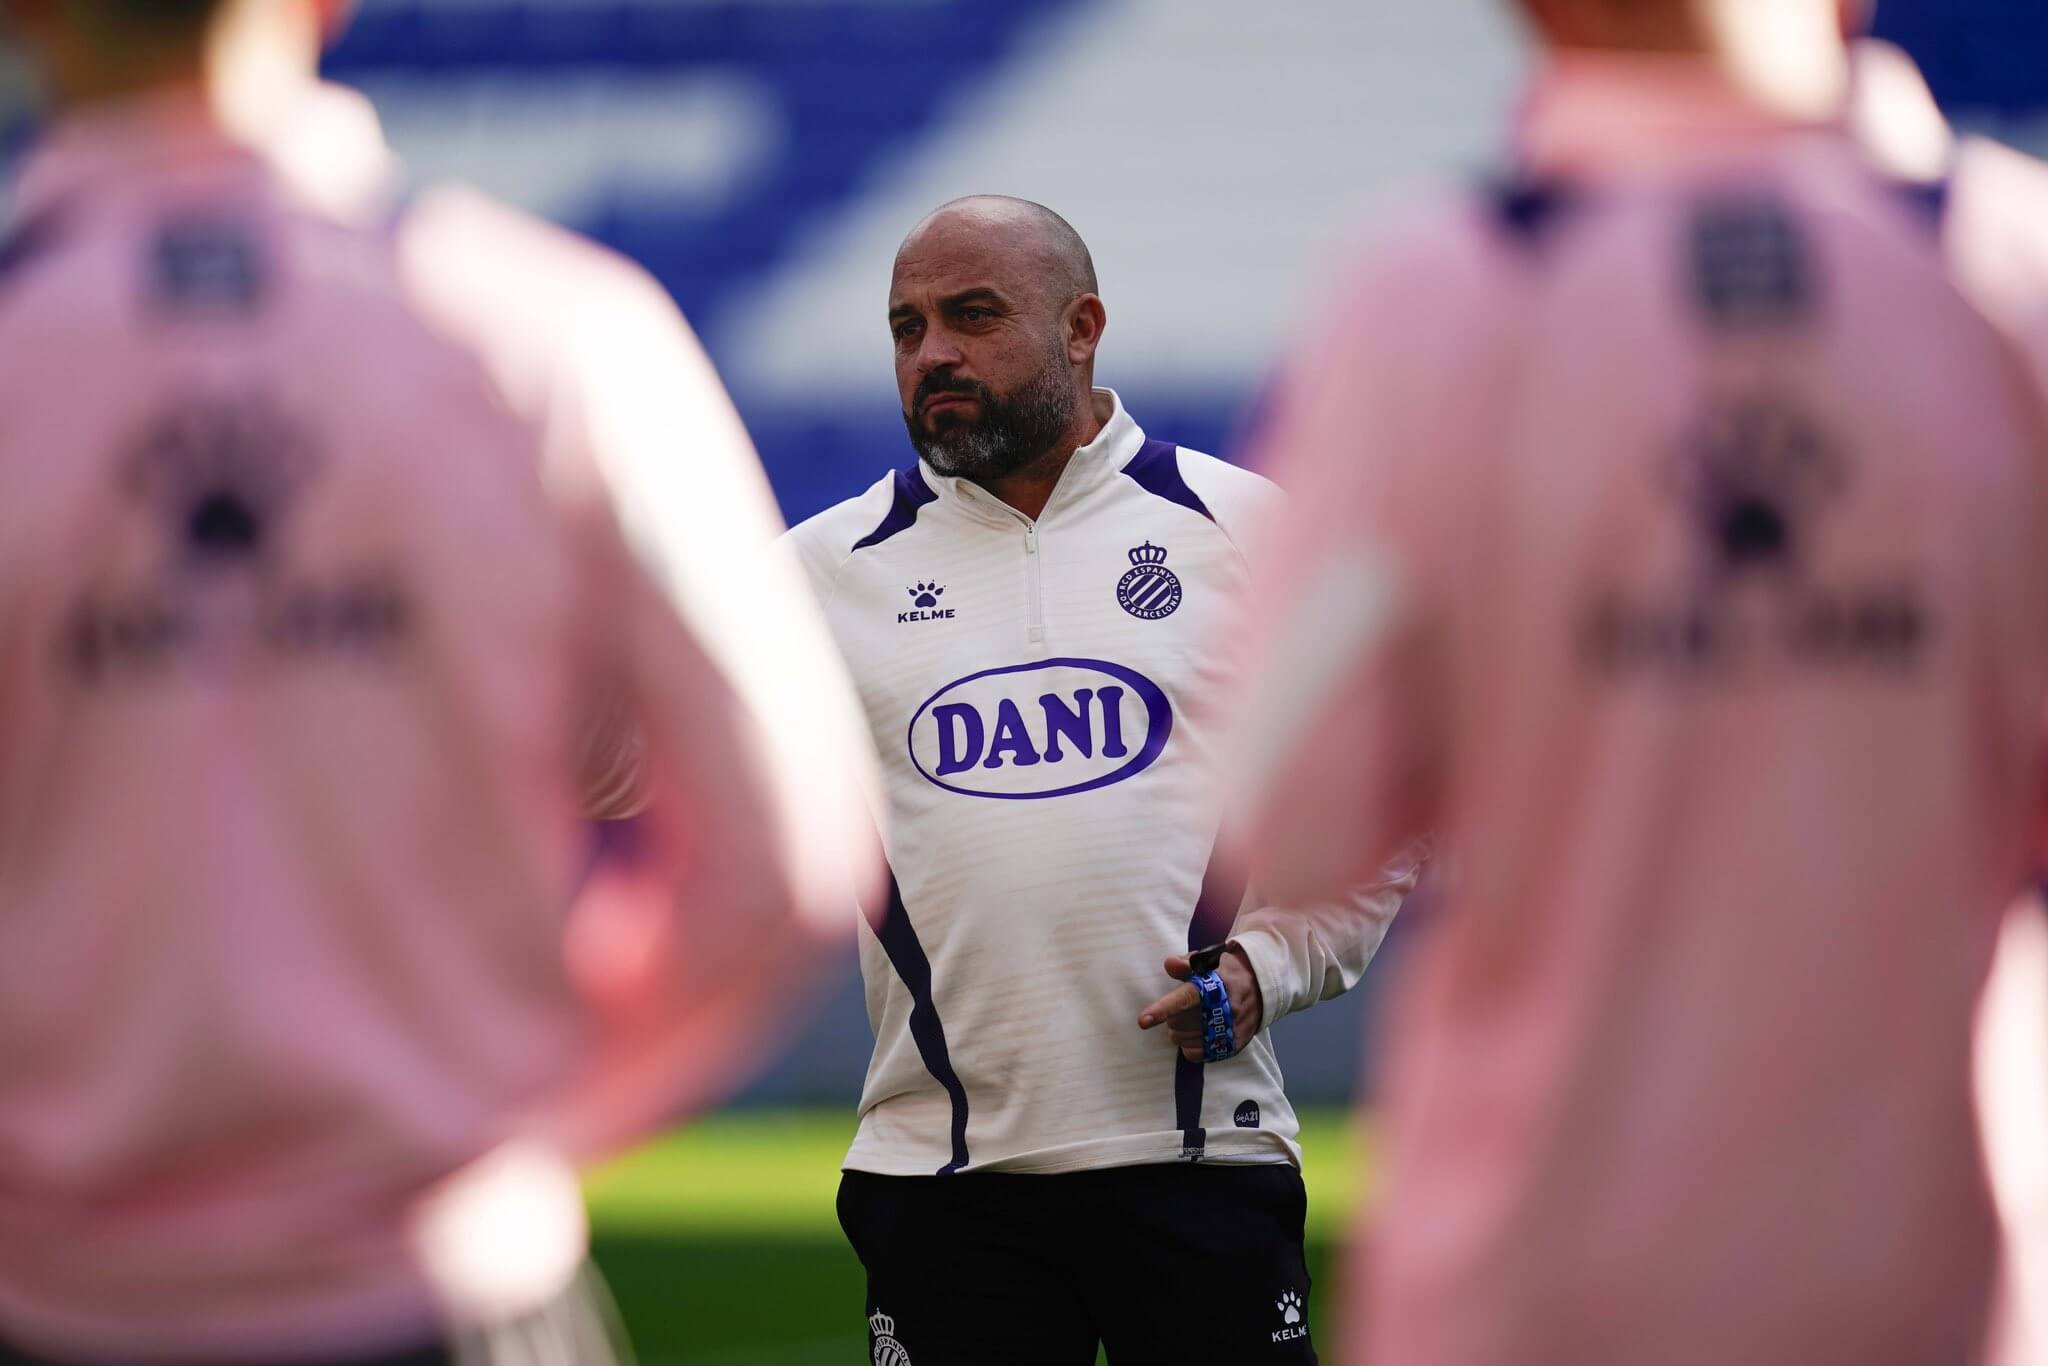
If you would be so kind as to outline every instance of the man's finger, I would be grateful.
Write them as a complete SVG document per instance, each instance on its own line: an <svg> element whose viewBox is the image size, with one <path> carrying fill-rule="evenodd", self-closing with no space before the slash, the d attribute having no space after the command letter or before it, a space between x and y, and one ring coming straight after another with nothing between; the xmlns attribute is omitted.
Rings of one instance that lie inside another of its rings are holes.
<svg viewBox="0 0 2048 1366"><path fill-rule="evenodd" d="M1177 980L1185 980L1192 976L1192 963L1187 955L1177 955L1166 958L1163 965L1166 975Z"/></svg>
<svg viewBox="0 0 2048 1366"><path fill-rule="evenodd" d="M1198 1006L1200 998L1198 990L1191 985L1184 985L1174 989L1144 1009L1139 1018L1140 1029L1151 1029L1180 1013L1193 1010Z"/></svg>

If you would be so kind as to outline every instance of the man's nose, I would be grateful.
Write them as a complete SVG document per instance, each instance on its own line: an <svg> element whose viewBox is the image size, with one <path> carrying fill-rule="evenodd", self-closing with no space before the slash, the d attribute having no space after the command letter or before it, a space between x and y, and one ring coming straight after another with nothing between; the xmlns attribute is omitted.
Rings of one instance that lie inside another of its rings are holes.
<svg viewBox="0 0 2048 1366"><path fill-rule="evenodd" d="M917 374L921 378L938 369L960 364L964 357L955 340L946 329L932 328L926 331L922 339L916 359Z"/></svg>

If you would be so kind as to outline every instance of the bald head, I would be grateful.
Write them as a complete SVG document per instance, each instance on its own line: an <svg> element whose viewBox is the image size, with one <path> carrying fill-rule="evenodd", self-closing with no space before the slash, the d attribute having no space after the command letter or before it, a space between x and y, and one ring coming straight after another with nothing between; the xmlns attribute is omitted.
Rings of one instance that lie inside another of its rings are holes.
<svg viewBox="0 0 2048 1366"><path fill-rule="evenodd" d="M1004 195L977 195L955 199L935 210L911 230L898 252L898 262L927 236L971 236L1014 261L1030 263L1046 289L1064 302L1079 295L1100 292L1092 256L1078 232L1060 214L1034 201Z"/></svg>
<svg viewBox="0 0 2048 1366"><path fill-rule="evenodd" d="M974 196L945 204L914 227L897 252L888 307L900 394L911 439L935 470L996 485L1023 470L1056 466L1097 427L1092 390L1095 353L1106 321L1089 250L1069 222L1041 204L1004 196Z"/></svg>

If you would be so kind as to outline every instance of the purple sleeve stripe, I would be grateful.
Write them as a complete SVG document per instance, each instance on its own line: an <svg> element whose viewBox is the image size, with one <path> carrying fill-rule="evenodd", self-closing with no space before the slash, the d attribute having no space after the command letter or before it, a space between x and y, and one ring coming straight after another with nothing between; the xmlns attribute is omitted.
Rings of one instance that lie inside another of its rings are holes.
<svg viewBox="0 0 2048 1366"><path fill-rule="evenodd" d="M889 512L873 532L853 545L854 552L880 544L913 526L921 508L937 500L939 494L924 480L920 464L895 472L893 498Z"/></svg>
<svg viewBox="0 0 2048 1366"><path fill-rule="evenodd" d="M908 914L897 879L890 870L887 904L881 917L868 917L889 961L913 997L909 1027L920 1056L930 1074L948 1094L951 1102L951 1159L936 1172L937 1176L953 1175L966 1166L970 1158L967 1145L968 1101L964 1086L952 1064L944 1028L934 1003L932 968Z"/></svg>
<svg viewBox="0 0 2048 1366"><path fill-rule="evenodd" d="M1214 522L1215 518L1203 501L1186 482L1180 469L1177 446L1171 442L1148 440L1121 471L1149 493L1189 509Z"/></svg>

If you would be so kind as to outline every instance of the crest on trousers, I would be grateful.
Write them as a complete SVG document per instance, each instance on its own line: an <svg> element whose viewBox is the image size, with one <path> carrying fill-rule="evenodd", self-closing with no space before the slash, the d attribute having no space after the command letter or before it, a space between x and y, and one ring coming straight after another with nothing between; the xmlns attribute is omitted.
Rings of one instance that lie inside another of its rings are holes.
<svg viewBox="0 0 2048 1366"><path fill-rule="evenodd" d="M867 1319L873 1335L872 1360L874 1366L913 1366L906 1350L894 1335L895 1323L892 1317L878 1310Z"/></svg>
<svg viewBox="0 0 2048 1366"><path fill-rule="evenodd" d="M1165 564L1169 551L1148 542L1127 552L1133 568L1122 577L1117 587L1117 601L1129 614L1144 620L1156 620L1171 615L1181 604L1183 593L1181 582Z"/></svg>

